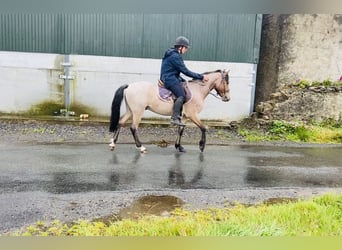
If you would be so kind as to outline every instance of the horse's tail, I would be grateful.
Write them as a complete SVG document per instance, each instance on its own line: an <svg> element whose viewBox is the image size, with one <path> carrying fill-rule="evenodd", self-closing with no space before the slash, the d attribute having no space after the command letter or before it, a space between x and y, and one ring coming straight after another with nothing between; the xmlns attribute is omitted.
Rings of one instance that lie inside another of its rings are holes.
<svg viewBox="0 0 342 250"><path fill-rule="evenodd" d="M124 95L124 90L129 86L126 84L124 85L123 85L116 90L112 103L111 110L111 114L110 123L109 132L114 132L118 127L118 125L120 117L120 109L121 105Z"/></svg>

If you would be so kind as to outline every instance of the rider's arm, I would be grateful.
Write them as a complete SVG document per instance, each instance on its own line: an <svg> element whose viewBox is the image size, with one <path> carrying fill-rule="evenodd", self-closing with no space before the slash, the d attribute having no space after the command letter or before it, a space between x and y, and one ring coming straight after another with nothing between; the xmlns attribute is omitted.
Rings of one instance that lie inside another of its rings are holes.
<svg viewBox="0 0 342 250"><path fill-rule="evenodd" d="M196 79L203 80L203 75L201 74L190 71L185 65L183 60L181 56L176 54L173 56L171 61L174 66L175 67L182 73L187 76Z"/></svg>

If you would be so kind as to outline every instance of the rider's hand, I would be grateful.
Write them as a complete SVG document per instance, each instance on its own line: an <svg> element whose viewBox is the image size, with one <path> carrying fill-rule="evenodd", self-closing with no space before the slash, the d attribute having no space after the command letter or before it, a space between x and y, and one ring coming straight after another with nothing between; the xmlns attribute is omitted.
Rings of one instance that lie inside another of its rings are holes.
<svg viewBox="0 0 342 250"><path fill-rule="evenodd" d="M209 80L208 76L207 75L203 75L203 77L202 81L205 82Z"/></svg>

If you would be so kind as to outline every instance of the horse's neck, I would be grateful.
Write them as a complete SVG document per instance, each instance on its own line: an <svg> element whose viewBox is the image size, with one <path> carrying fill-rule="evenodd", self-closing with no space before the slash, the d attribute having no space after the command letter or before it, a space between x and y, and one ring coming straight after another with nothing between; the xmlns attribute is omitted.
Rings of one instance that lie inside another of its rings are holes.
<svg viewBox="0 0 342 250"><path fill-rule="evenodd" d="M192 92L193 91L200 92L202 97L205 98L209 95L210 91L213 89L215 84L216 78L215 76L209 76L209 80L207 82L203 82L200 80L196 80L188 82L190 83L189 86Z"/></svg>

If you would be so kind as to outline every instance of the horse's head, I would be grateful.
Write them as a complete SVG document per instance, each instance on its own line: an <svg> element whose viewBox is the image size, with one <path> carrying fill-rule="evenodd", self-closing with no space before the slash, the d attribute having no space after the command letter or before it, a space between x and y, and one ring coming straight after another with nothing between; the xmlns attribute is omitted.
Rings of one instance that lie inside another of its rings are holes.
<svg viewBox="0 0 342 250"><path fill-rule="evenodd" d="M214 90L215 89L217 93L217 95L219 95L220 96L222 101L227 102L230 100L229 78L229 71L227 70L217 70L219 71L215 71L220 74L213 82L212 84Z"/></svg>

